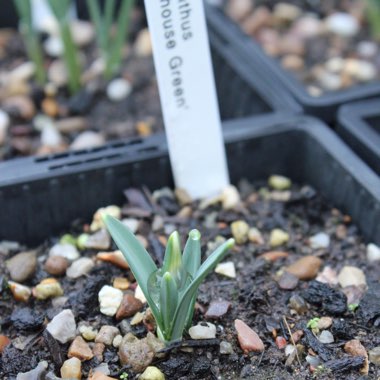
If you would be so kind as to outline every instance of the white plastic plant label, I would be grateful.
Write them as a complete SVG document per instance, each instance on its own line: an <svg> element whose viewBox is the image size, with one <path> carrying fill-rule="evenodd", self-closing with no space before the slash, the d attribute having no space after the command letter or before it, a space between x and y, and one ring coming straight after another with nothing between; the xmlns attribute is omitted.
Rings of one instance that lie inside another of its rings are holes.
<svg viewBox="0 0 380 380"><path fill-rule="evenodd" d="M229 183L227 167L216 94L203 4L203 0L145 0L145 4L153 49L156 72L159 88L160 97L174 178L177 187L184 188L194 198L206 197L218 193Z"/></svg>

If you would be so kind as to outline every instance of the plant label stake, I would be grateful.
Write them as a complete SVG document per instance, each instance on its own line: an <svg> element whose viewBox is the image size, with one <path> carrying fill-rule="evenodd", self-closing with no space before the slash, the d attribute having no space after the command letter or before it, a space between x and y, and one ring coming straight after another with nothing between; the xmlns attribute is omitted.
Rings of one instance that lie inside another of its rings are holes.
<svg viewBox="0 0 380 380"><path fill-rule="evenodd" d="M153 48L154 59L165 126L174 178L177 187L184 188L194 198L209 196L221 191L229 183L227 167L214 81L203 4L203 0L145 0L145 5Z"/></svg>

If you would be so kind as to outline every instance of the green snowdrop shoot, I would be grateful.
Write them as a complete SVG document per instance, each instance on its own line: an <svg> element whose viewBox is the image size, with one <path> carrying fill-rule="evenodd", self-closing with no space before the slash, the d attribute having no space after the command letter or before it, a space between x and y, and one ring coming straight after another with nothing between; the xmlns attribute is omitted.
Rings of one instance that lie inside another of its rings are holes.
<svg viewBox="0 0 380 380"><path fill-rule="evenodd" d="M192 320L198 288L204 279L226 255L229 249L233 247L235 239L230 239L220 246L201 264L201 252L200 233L197 229L191 230L182 255L179 233L175 231L169 236L162 268L158 268L148 253L131 231L119 220L107 215L104 220L107 227L114 240L128 262L129 266L144 294L151 309L157 324L157 335L166 343L181 340L184 330L190 327Z"/></svg>

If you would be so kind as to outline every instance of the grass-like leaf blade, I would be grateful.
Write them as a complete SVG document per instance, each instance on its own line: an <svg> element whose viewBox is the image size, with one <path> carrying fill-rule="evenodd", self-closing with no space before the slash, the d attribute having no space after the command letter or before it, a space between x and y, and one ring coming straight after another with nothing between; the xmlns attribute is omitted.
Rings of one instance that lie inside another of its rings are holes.
<svg viewBox="0 0 380 380"><path fill-rule="evenodd" d="M160 296L160 300L161 314L164 325L164 333L166 336L166 332L170 330L170 326L173 320L177 305L178 301L178 291L176 283L170 272L166 272L163 277L161 283Z"/></svg>

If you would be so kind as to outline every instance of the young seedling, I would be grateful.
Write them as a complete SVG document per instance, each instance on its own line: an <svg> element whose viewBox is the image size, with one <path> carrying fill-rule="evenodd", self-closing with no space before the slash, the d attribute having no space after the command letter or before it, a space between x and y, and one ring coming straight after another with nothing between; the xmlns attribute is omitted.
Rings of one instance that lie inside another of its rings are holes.
<svg viewBox="0 0 380 380"><path fill-rule="evenodd" d="M29 59L34 63L36 72L36 80L40 85L44 85L46 80L46 76L43 64L43 57L42 50L39 38L37 31L33 28L32 11L31 0L14 0L15 7L20 19L20 30L25 42Z"/></svg>
<svg viewBox="0 0 380 380"><path fill-rule="evenodd" d="M130 15L133 8L134 2L133 0L125 0L121 2L119 13L117 19L114 33L112 33L112 25L116 7L116 0L106 0L104 8L104 12L101 11L99 1L87 0L87 5L92 21L95 26L98 46L100 50L105 63L105 70L104 74L106 79L109 79L119 68L121 64L123 44L126 38L129 26Z"/></svg>
<svg viewBox="0 0 380 380"><path fill-rule="evenodd" d="M372 35L375 40L380 41L380 0L366 0L367 2L367 16L371 31Z"/></svg>
<svg viewBox="0 0 380 380"><path fill-rule="evenodd" d="M167 343L181 340L184 330L190 327L192 320L198 288L206 276L214 269L218 262L224 258L228 251L234 244L234 239L230 239L218 248L201 264L201 256L200 231L193 229L189 234L183 253L181 253L180 238L178 232L173 232L168 239L162 268L158 268L148 253L131 231L123 223L108 215L104 219L106 225L114 240L126 259L135 278L144 294L151 309L157 324L157 333L160 339Z"/></svg>
<svg viewBox="0 0 380 380"><path fill-rule="evenodd" d="M48 0L51 9L59 25L60 29L60 34L63 42L64 48L63 56L68 73L69 81L69 89L72 94L76 93L80 88L80 78L81 72L79 63L78 58L78 54L77 49L73 41L70 29L69 16L68 18L71 0Z"/></svg>

